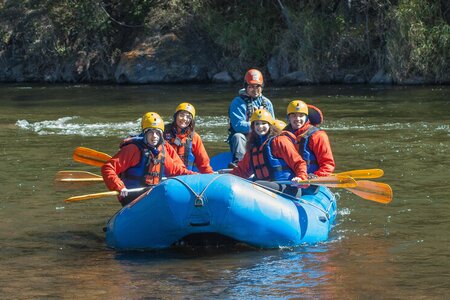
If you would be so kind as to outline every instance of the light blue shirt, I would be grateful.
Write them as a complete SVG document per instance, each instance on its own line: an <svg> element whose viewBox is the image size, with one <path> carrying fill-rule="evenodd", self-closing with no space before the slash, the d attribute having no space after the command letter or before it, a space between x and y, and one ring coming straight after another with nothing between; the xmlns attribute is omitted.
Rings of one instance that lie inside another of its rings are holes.
<svg viewBox="0 0 450 300"><path fill-rule="evenodd" d="M231 103L229 109L229 113L230 123L235 132L247 134L251 130L249 118L247 118L247 105L244 99L250 99L250 97L246 95L241 95L234 98ZM265 109L269 111L275 120L275 117L272 103L269 99L261 95L260 97L252 99L252 105L254 109L264 108L262 104L264 99L266 105Z"/></svg>

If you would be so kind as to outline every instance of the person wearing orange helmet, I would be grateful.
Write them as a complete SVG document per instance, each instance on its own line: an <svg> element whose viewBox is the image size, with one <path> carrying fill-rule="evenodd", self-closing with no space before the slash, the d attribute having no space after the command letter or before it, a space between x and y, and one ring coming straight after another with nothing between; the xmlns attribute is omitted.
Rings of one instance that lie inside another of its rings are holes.
<svg viewBox="0 0 450 300"><path fill-rule="evenodd" d="M159 183L163 177L196 174L187 169L178 156L173 148L163 140L164 123L161 117L155 112L148 112L142 117L141 122L142 134L125 139L120 146L120 150L109 160L102 166L101 171L104 182L109 190L116 191L120 193L118 197L121 204L125 206L144 192L130 192L129 190L133 188L144 187L151 187Z"/></svg>
<svg viewBox="0 0 450 300"><path fill-rule="evenodd" d="M275 118L272 102L267 98L262 95L264 81L262 73L259 70L251 69L246 72L244 79L244 89L241 90L238 96L233 99L230 105L228 113L229 115L229 135L228 140L232 156L232 163L235 164L243 158L245 153L246 135L251 131L250 122L250 118L254 111L258 109L263 108L269 111L273 118Z"/></svg>
<svg viewBox="0 0 450 300"><path fill-rule="evenodd" d="M197 132L195 132L195 118L196 112L194 106L189 103L186 102L179 104L175 110L173 122L165 127L164 134L164 138L175 150L187 168L192 171L194 163L200 173L213 173L213 169L210 165L210 159L206 151L201 138Z"/></svg>
<svg viewBox="0 0 450 300"><path fill-rule="evenodd" d="M296 182L307 179L306 167L306 163L298 153L292 140L296 138L291 132L282 132L276 126L270 112L264 109L257 109L252 115L250 119L252 130L248 137L246 148L247 150L242 160L238 162L236 166L229 173L240 177L247 178L254 174L253 179L264 185L291 195L298 197L301 195L301 191L297 187L290 185L278 184L273 181L284 181L289 180Z"/></svg>
<svg viewBox="0 0 450 300"><path fill-rule="evenodd" d="M313 178L319 176L327 176L332 174L335 168L335 163L328 136L325 131L317 127L323 120L322 112L316 107L311 105L307 105L304 101L298 100L293 100L288 104L287 111L287 116L289 123L285 129L295 134L298 145L298 150L300 154L307 163L308 177Z"/></svg>

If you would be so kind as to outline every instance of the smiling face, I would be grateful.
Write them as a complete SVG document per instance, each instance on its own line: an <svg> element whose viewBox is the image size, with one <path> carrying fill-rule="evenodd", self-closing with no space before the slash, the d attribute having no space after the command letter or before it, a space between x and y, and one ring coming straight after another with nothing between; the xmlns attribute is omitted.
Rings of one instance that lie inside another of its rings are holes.
<svg viewBox="0 0 450 300"><path fill-rule="evenodd" d="M262 86L258 84L248 84L246 88L246 93L252 98L256 98L260 96L261 96L262 92Z"/></svg>
<svg viewBox="0 0 450 300"><path fill-rule="evenodd" d="M255 121L254 124L254 129L255 133L259 136L264 136L268 133L270 129L270 125L268 122L264 121Z"/></svg>
<svg viewBox="0 0 450 300"><path fill-rule="evenodd" d="M183 129L187 127L191 124L192 119L192 115L188 112L183 110L177 113L176 119L176 123L179 128Z"/></svg>
<svg viewBox="0 0 450 300"><path fill-rule="evenodd" d="M290 124L294 130L296 130L300 128L305 124L307 119L307 115L303 113L290 113L288 116Z"/></svg>
<svg viewBox="0 0 450 300"><path fill-rule="evenodd" d="M148 145L153 147L157 146L161 138L161 135L159 130L157 129L148 129L145 133L145 138Z"/></svg>

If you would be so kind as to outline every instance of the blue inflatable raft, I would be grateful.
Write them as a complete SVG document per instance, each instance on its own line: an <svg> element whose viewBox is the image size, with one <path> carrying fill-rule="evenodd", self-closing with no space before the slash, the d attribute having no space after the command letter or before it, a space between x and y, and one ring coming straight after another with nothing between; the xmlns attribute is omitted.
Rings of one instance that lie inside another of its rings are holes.
<svg viewBox="0 0 450 300"><path fill-rule="evenodd" d="M228 174L199 174L169 178L153 188L150 192L124 207L109 220L106 229L106 240L109 247L119 250L144 250L168 248L180 241L186 236L216 234L254 247L263 248L291 247L306 243L314 243L326 240L336 217L336 199L327 187L319 187L314 195L303 195L300 200L276 191L269 190L253 182Z"/></svg>

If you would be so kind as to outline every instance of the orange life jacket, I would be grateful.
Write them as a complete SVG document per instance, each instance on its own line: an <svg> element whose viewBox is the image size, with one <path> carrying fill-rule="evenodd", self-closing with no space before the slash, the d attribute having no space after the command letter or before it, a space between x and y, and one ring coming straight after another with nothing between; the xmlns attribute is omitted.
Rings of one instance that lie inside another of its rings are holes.
<svg viewBox="0 0 450 300"><path fill-rule="evenodd" d="M186 135L178 134L176 129L171 125L167 125L167 126L164 132L164 138L176 151L178 155L182 160L188 170L192 170L194 165L195 157L192 151L193 143L192 144L193 138L193 133Z"/></svg>
<svg viewBox="0 0 450 300"><path fill-rule="evenodd" d="M273 155L273 151L271 147L272 142L275 137L269 137L260 147L253 147L251 151L251 163L253 170L255 174L255 178L259 180L289 180L296 176L284 160ZM292 143L295 143L295 135L289 132L283 131L280 135L286 136L290 139Z"/></svg>
<svg viewBox="0 0 450 300"><path fill-rule="evenodd" d="M143 141L143 136L137 136L126 139L121 145L121 147L131 143L136 145L141 152L141 159L139 163L119 175L127 188L133 188L158 184L161 180L164 174L165 150L164 144L159 145L156 149L149 148Z"/></svg>

